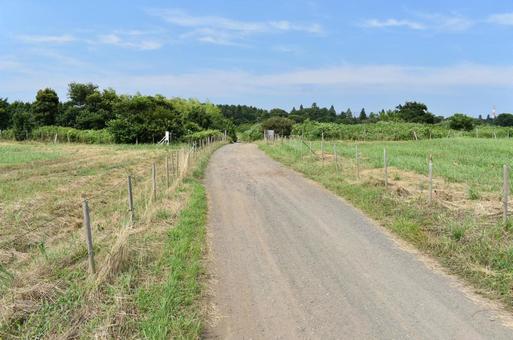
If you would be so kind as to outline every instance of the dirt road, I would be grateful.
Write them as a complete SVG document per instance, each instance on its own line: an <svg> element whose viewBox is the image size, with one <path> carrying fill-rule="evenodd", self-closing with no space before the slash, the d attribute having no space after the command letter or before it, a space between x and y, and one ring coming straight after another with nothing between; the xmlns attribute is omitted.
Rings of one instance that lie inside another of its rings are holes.
<svg viewBox="0 0 513 340"><path fill-rule="evenodd" d="M214 314L205 334L205 338L236 339L403 339L513 339L513 331L502 324L509 320L499 317L493 306L463 291L454 279L432 270L416 255L405 250L385 232L351 206L314 183L285 168L269 158L254 145L234 144L223 147L214 154L208 169L206 182L209 198L209 234Z"/></svg>

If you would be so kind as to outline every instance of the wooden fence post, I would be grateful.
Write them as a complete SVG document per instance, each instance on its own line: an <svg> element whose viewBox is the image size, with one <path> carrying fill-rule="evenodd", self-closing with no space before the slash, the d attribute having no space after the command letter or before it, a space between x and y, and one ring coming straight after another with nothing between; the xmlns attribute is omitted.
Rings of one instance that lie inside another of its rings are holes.
<svg viewBox="0 0 513 340"><path fill-rule="evenodd" d="M432 201L433 183L433 166L432 157L431 155L429 156L428 171L429 190L429 203L433 202Z"/></svg>
<svg viewBox="0 0 513 340"><path fill-rule="evenodd" d="M90 274L95 274L96 270L94 258L94 252L91 227L89 209L88 202L87 198L84 198L83 203L83 224L85 229L86 235L87 248L88 252L89 270Z"/></svg>
<svg viewBox="0 0 513 340"><path fill-rule="evenodd" d="M132 225L133 227L135 216L133 203L132 184L132 179L130 175L128 177L128 202L130 217L130 225Z"/></svg>
<svg viewBox="0 0 513 340"><path fill-rule="evenodd" d="M384 150L384 184L386 189L388 186L388 164L387 151L385 147Z"/></svg>
<svg viewBox="0 0 513 340"><path fill-rule="evenodd" d="M509 168L506 164L503 167L503 218L505 223L507 222L508 218L508 210L509 190Z"/></svg>
<svg viewBox="0 0 513 340"><path fill-rule="evenodd" d="M153 162L152 169L152 192L153 200L156 201L157 196L156 179L156 164L157 163Z"/></svg>

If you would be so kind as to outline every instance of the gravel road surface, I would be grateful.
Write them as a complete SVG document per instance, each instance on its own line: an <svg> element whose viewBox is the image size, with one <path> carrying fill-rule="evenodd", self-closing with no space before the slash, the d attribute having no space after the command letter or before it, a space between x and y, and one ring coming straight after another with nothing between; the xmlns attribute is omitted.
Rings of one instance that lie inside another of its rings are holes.
<svg viewBox="0 0 513 340"><path fill-rule="evenodd" d="M455 279L436 270L419 255L405 249L386 232L350 205L313 182L272 160L253 144L231 144L220 149L213 155L207 171L206 183L209 200L209 220L208 229L210 248L209 270L211 275L211 318L204 338L236 339L513 339L513 330L506 326L512 322L492 304L465 291Z"/></svg>

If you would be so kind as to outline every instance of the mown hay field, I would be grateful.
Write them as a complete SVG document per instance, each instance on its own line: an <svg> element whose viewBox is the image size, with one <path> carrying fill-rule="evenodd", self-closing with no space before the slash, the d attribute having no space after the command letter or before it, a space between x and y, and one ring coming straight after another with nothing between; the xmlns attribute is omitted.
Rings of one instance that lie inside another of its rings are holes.
<svg viewBox="0 0 513 340"><path fill-rule="evenodd" d="M154 311L146 309L147 302L137 298L165 281L167 267L162 265L160 258L169 250L168 234L179 221L181 211L188 207L190 194L196 192L199 184L188 178L198 163L204 162L215 145L192 154L187 146L54 144L2 142L0 146L0 338L23 337L34 338L73 337L142 337L147 323ZM199 321L196 311L188 312L188 304L182 303L181 321L174 324L167 319L166 326L160 330L164 334L197 334ZM88 274L87 251L84 232L82 203L84 198L88 199L90 209L97 271L95 275ZM127 202L127 175L132 175L136 223L131 227ZM194 291L188 285L195 285L195 272L190 277L184 288L189 304L193 304L199 293L197 286ZM152 163L156 164L157 200L152 199ZM169 299L179 301L181 289L174 289ZM166 171L166 156L169 163L170 174L169 187ZM201 245L201 229L197 229L199 233L194 240ZM203 201L202 196L193 199ZM184 275L178 271L172 275Z"/></svg>

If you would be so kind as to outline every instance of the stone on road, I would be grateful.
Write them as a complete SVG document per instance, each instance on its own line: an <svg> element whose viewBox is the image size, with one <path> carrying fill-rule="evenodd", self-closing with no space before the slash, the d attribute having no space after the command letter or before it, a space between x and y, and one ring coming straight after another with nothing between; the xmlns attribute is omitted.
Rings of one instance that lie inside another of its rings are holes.
<svg viewBox="0 0 513 340"><path fill-rule="evenodd" d="M205 338L234 339L471 339L513 339L513 331L507 327L493 306L464 292L453 278L431 269L413 253L404 250L384 231L350 205L313 182L273 161L252 144L231 144L220 149L213 155L207 171L206 183L209 200L209 217L210 267L212 291L212 303L216 314L205 332Z"/></svg>

